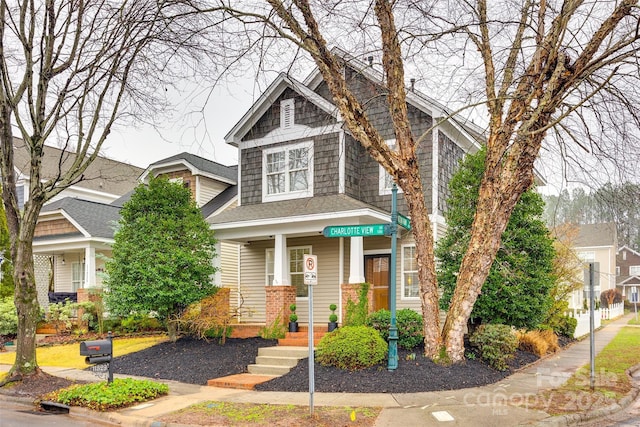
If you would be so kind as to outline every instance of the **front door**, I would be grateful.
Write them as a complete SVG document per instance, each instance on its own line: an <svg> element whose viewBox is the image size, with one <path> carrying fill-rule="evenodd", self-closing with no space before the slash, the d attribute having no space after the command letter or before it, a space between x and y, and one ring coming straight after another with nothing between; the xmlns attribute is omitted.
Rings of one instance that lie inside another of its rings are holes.
<svg viewBox="0 0 640 427"><path fill-rule="evenodd" d="M373 294L373 301L374 311L382 309L389 309L389 293L390 273L389 269L390 263L390 255L369 255L365 256L365 280L372 286Z"/></svg>

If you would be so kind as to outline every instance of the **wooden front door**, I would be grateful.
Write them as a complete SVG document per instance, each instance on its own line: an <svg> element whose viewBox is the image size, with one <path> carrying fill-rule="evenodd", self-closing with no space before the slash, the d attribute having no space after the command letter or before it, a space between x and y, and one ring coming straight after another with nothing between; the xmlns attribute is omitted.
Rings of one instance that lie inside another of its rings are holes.
<svg viewBox="0 0 640 427"><path fill-rule="evenodd" d="M382 309L389 309L389 293L390 273L389 269L390 263L390 255L369 255L365 256L365 280L372 286L373 294L373 301L374 311Z"/></svg>

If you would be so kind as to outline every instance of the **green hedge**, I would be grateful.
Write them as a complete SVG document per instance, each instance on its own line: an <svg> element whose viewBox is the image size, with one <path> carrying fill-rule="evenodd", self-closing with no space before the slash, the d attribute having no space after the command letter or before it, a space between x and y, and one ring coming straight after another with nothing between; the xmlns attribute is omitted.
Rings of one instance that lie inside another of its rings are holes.
<svg viewBox="0 0 640 427"><path fill-rule="evenodd" d="M387 352L387 343L383 340L375 329L365 326L345 326L325 335L318 344L315 357L318 363L327 366L335 366L342 369L355 370L364 368L382 363L385 359Z"/></svg>
<svg viewBox="0 0 640 427"><path fill-rule="evenodd" d="M421 315L413 310L409 309L401 309L396 312L396 319L398 331L398 347L406 349L411 349L419 345L424 341L423 328L423 319ZM391 315L390 311L385 309L381 309L369 315L366 321L366 325L376 329L384 340L388 341L389 330Z"/></svg>

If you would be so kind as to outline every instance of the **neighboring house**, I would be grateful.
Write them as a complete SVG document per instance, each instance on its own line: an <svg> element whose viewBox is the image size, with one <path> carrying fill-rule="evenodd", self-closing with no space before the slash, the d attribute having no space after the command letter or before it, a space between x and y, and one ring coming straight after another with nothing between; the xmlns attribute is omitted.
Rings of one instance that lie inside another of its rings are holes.
<svg viewBox="0 0 640 427"><path fill-rule="evenodd" d="M640 253L626 246L623 246L618 249L616 259L617 263L616 274L617 281L616 286L626 300L640 302Z"/></svg>
<svg viewBox="0 0 640 427"><path fill-rule="evenodd" d="M386 236L325 238L322 233L325 226L387 223L390 215L392 180L346 129L319 71L315 70L303 83L283 74L276 79L225 137L226 142L238 148L238 206L208 219L220 240L240 243L240 264L237 291L249 313L240 322L272 324L278 317L283 322L289 312L289 304L295 302L300 321L308 322L308 286L303 284L303 255L310 253L318 256L318 284L313 287L315 323L327 323L330 303L338 304L341 317L348 298L354 295L355 285L366 281L372 285L371 309L387 308L390 277L390 239ZM480 132L474 126L452 119L436 122L450 115L440 104L417 92L409 91L407 100L412 129L415 135L428 132L418 147L419 166L432 228L437 239L445 230L444 212L449 180L464 154L477 151ZM344 73L348 84L354 91L389 145L394 145L394 133L380 84L383 75L372 66L339 52L345 60ZM400 228L401 234L397 248L397 306L421 310L414 241L411 234ZM400 213L409 214L401 191L398 204Z"/></svg>
<svg viewBox="0 0 640 427"><path fill-rule="evenodd" d="M115 228L120 216L120 208L129 198L135 186L141 182L147 182L149 176L165 175L174 180L179 180L192 191L193 197L206 219L235 204L236 168L224 166L188 153L183 153L152 164L145 170L102 158L95 162L110 164L102 171L112 171L117 182L124 181L124 175L115 171L128 170L131 174L126 180L130 185L118 188L120 195L109 194L110 202L83 199L84 192L69 192L73 196L57 199L43 207L36 229L33 246L40 305L46 307L51 299L55 301L66 298L74 300L87 289L101 287L105 261L111 254ZM234 285L237 281L237 246L230 243L226 254L219 245L218 249L220 256L213 261L225 266L225 275L216 278L217 283L231 280ZM103 187L112 190L116 188L107 174L102 173ZM54 293L48 297L48 292Z"/></svg>
<svg viewBox="0 0 640 427"><path fill-rule="evenodd" d="M599 301L600 293L606 290L616 288L616 260L617 236L615 223L600 223L598 224L587 224L579 225L579 232L574 244L574 248L577 255L584 263L595 263L594 268L594 290L596 301ZM571 297L569 303L569 308L583 309L585 298L588 302L589 291L588 278L589 273L587 267L584 270L578 273L585 284L583 290L574 292Z"/></svg>

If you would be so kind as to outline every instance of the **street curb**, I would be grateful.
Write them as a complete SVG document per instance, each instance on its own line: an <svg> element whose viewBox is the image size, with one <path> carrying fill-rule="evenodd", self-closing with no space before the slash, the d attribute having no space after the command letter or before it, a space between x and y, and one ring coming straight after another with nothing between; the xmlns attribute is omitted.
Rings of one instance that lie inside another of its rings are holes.
<svg viewBox="0 0 640 427"><path fill-rule="evenodd" d="M631 391L617 402L603 408L589 412L583 413L575 413L549 417L530 425L541 427L558 426L570 426L578 423L596 419L616 413L628 407L640 394L640 389L638 385L632 383ZM630 377L640 370L640 363L626 370L625 373Z"/></svg>

